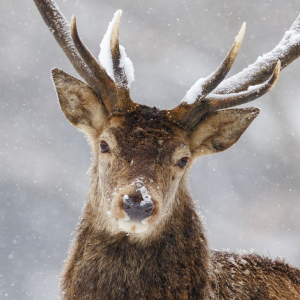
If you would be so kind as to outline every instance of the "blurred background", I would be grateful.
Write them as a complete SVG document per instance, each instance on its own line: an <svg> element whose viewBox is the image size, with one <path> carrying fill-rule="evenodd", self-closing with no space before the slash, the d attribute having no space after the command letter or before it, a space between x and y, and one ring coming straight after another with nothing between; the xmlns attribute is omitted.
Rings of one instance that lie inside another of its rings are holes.
<svg viewBox="0 0 300 300"><path fill-rule="evenodd" d="M85 137L68 123L60 109L50 76L50 70L54 67L59 67L73 76L77 76L70 63L49 32L32 0L1 0L0 8L0 103L0 298L21 300L46 299L57 299L59 274L88 194L90 178L87 174L92 157L90 149ZM136 80L132 85L131 94L134 101L164 109L176 106L197 79L206 76L216 69L230 48L243 22L247 21L247 29L240 53L229 75L233 75L255 61L260 56L274 48L299 14L300 0L211 1L207 0L164 1L112 0L57 0L57 4L68 19L75 13L80 34L88 48L98 57L100 42L116 9L123 9L120 33L120 41L134 65ZM256 251L272 257L284 257L292 264L300 268L300 84L300 58L283 71L275 88L269 93L251 104L261 108L260 114L236 145L223 153L203 158L194 165L190 173L190 187L200 212L206 220L206 225L212 248L221 249Z"/></svg>

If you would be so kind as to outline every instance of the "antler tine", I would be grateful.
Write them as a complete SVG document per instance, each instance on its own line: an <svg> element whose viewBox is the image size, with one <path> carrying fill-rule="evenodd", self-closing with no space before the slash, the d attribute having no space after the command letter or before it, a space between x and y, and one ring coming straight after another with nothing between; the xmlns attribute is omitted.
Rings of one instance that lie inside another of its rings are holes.
<svg viewBox="0 0 300 300"><path fill-rule="evenodd" d="M119 88L114 81L107 73L105 69L101 66L80 39L78 34L75 15L72 16L71 27L68 23L56 4L54 0L34 0L35 3L42 17L57 41L69 59L75 69L78 73L94 91L97 95L100 101L102 101L106 109L110 112L123 110L133 106L133 103L129 96L129 90L125 93L120 93Z"/></svg>
<svg viewBox="0 0 300 300"><path fill-rule="evenodd" d="M76 48L84 61L89 68L96 79L97 85L93 88L96 93L101 99L109 112L114 111L118 108L117 105L117 96L116 87L114 82L107 74L105 70L98 62L81 40L78 34L75 15L73 15L71 21L71 26L70 30L72 39Z"/></svg>
<svg viewBox="0 0 300 300"><path fill-rule="evenodd" d="M228 108L246 103L254 100L260 97L269 91L274 87L278 80L281 67L281 63L279 59L275 68L270 78L265 82L261 84L254 86L249 86L247 91L243 91L238 93L234 93L225 95L211 94L206 97L205 100L208 101L210 109L213 111L221 109Z"/></svg>
<svg viewBox="0 0 300 300"><path fill-rule="evenodd" d="M244 22L237 36L236 37L231 49L230 50L226 57L216 71L209 76L204 79L200 79L201 85L201 90L199 96L209 94L212 91L221 83L226 76L230 70L237 56L242 43L246 28L246 23Z"/></svg>
<svg viewBox="0 0 300 300"><path fill-rule="evenodd" d="M108 75L106 71L98 62L83 43L79 37L77 28L75 15L73 15L71 23L71 34L74 44L81 56L97 79L98 79L99 83L97 87L102 93L102 99L109 112L130 110L134 107L134 103L131 99L129 94L128 83L124 68L120 66L121 54L118 40L121 11L119 9L115 15L112 26L112 30L110 38L110 47L113 70L113 79Z"/></svg>
<svg viewBox="0 0 300 300"><path fill-rule="evenodd" d="M75 69L84 80L89 84L93 86L95 83L93 77L91 73L84 62L81 58L73 44L69 31L69 25L62 13L60 11L55 2L51 0L34 0L35 3L40 13L46 24L54 36L57 42L63 50L72 64Z"/></svg>
<svg viewBox="0 0 300 300"><path fill-rule="evenodd" d="M110 48L112 57L113 67L114 76L118 86L121 87L127 86L128 82L123 68L120 67L120 63L121 55L119 45L119 31L121 12L122 11L118 10L115 15L115 17L113 21L113 23L110 42Z"/></svg>
<svg viewBox="0 0 300 300"><path fill-rule="evenodd" d="M249 87L247 91L243 91L238 93L234 93L221 95L215 94L210 94L204 97L199 101L193 105L184 104L172 110L171 114L170 119L178 123L182 126L189 132L195 125L197 125L206 113L216 111L216 110L228 108L247 103L256 99L260 97L272 89L275 85L279 77L281 65L281 63L279 59L271 76L268 80L261 84L254 86ZM180 119L174 120L174 116Z"/></svg>
<svg viewBox="0 0 300 300"><path fill-rule="evenodd" d="M187 93L183 99L180 105L173 109L170 115L170 118L177 123L183 124L183 126L187 126L188 122L195 123L188 120L198 111L203 105L199 103L205 98L205 96L215 89L223 80L227 74L230 70L233 63L240 49L245 32L246 28L246 23L244 22L229 52L226 57L216 71L209 76L205 78L200 78L192 87Z"/></svg>
<svg viewBox="0 0 300 300"><path fill-rule="evenodd" d="M123 106L126 109L130 109L134 103L133 102L130 97L129 86L125 71L124 66L121 66L121 57L122 55L124 60L126 56L125 51L123 47L119 45L119 33L120 19L122 14L122 10L118 10L115 15L113 22L110 41L110 49L112 57L113 71L115 79L118 89L118 93L120 101L119 106Z"/></svg>
<svg viewBox="0 0 300 300"><path fill-rule="evenodd" d="M106 73L97 62L82 43L78 42L79 39L76 28L76 19L73 17L72 28L72 32L77 43L74 43L70 33L70 26L56 4L54 0L34 0L35 3L40 13L46 24L50 29L56 40L67 56L75 69L78 73L94 91L103 102L106 108L110 111L111 108L108 104L107 99L112 99L116 98L116 89L114 84Z"/></svg>
<svg viewBox="0 0 300 300"><path fill-rule="evenodd" d="M261 96L272 88L275 84L278 78L279 72L293 61L300 56L300 14L291 27L284 35L282 39L276 47L268 53L258 58L256 62L230 78L222 81L213 91L213 95L197 94L192 90L190 99L195 101L183 102L168 113L170 120L189 131L202 120L205 114L216 110L231 107L249 102ZM248 90L248 86L255 86ZM202 90L204 89L202 82Z"/></svg>
<svg viewBox="0 0 300 300"><path fill-rule="evenodd" d="M276 47L269 52L258 58L255 63L249 66L242 71L235 75L225 80L214 90L214 94L221 94L236 93L241 91L246 90L249 85L255 85L260 84L266 80L272 73L275 66L278 60L282 61L281 62L281 69L283 69L300 56L300 15L299 15L289 30L285 32L283 37Z"/></svg>

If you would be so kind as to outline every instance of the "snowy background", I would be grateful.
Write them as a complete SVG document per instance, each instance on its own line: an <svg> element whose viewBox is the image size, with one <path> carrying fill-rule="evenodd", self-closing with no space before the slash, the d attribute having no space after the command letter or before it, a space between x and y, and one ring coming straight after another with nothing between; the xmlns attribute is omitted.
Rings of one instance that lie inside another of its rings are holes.
<svg viewBox="0 0 300 300"><path fill-rule="evenodd" d="M58 277L89 189L89 179L86 173L91 162L90 148L83 135L70 125L60 110L50 76L51 68L58 67L73 75L77 75L45 25L32 0L1 0L0 9L0 102L0 299L24 300L57 299ZM198 78L207 76L216 69L230 48L243 22L247 21L247 29L242 47L230 74L238 72L274 47L293 23L300 11L300 0L202 1L175 1L56 0L68 20L76 13L79 32L85 43L97 57L99 50L99 44L115 11L119 8L123 10L120 33L120 41L134 65L136 80L132 85L131 94L134 101L163 108L174 108ZM300 84L300 59L283 71L276 86L270 93L255 101L253 105L261 108L261 113L236 145L224 153L204 158L196 163L190 173L190 186L199 209L206 219L207 230L213 248L256 250L271 257L284 256L290 262L300 268Z"/></svg>

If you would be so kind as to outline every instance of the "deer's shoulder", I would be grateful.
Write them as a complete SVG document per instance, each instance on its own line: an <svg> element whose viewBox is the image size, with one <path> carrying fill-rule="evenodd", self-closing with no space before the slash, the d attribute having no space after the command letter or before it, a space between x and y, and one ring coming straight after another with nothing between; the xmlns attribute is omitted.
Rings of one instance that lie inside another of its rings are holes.
<svg viewBox="0 0 300 300"><path fill-rule="evenodd" d="M300 270L291 266L283 259L279 258L274 260L268 257L256 253L244 254L239 254L228 251L212 251L212 260L213 276L215 279L212 284L217 293L221 299L296 299L300 299Z"/></svg>

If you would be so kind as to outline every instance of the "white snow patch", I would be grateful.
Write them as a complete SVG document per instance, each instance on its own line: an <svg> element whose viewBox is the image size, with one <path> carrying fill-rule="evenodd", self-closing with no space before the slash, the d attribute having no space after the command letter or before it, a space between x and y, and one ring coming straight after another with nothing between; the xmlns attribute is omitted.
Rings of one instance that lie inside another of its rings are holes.
<svg viewBox="0 0 300 300"><path fill-rule="evenodd" d="M300 41L300 34L298 34L293 36L290 38L291 45L292 44L298 44Z"/></svg>
<svg viewBox="0 0 300 300"><path fill-rule="evenodd" d="M260 89L261 88L265 85L265 81L264 83L252 86L249 86L247 90L249 92L253 92L251 91L257 90L258 93Z"/></svg>
<svg viewBox="0 0 300 300"><path fill-rule="evenodd" d="M151 196L145 186L143 186L139 189L142 195L143 199L143 201L141 201L140 206L143 206L147 204L148 203L152 203L152 201Z"/></svg>
<svg viewBox="0 0 300 300"><path fill-rule="evenodd" d="M241 258L240 259L240 263L244 264L244 265L248 263L247 261Z"/></svg>
<svg viewBox="0 0 300 300"><path fill-rule="evenodd" d="M234 257L232 256L228 257L227 260L233 264L233 265L238 266L236 262L235 261Z"/></svg>
<svg viewBox="0 0 300 300"><path fill-rule="evenodd" d="M122 10L118 10L114 15L114 16L111 22L109 23L108 28L101 42L100 47L99 59L100 63L110 77L116 82L116 79L114 75L112 57L110 44L112 31L114 22L118 12L120 12L120 17L122 14ZM120 53L121 57L120 58L120 67L123 68L128 82L127 87L130 88L131 83L135 80L134 75L134 70L132 62L127 55L123 46L119 45Z"/></svg>
<svg viewBox="0 0 300 300"><path fill-rule="evenodd" d="M188 91L185 96L182 100L181 103L193 104L196 100L198 96L199 95L201 94L203 89L203 85L205 84L207 78L200 78L200 79L196 81L196 82Z"/></svg>
<svg viewBox="0 0 300 300"><path fill-rule="evenodd" d="M140 191L143 199L144 200L140 202L140 206L143 206L147 204L147 203L151 203L153 202L150 194L149 193L149 192L145 186L143 181L143 177L138 177L140 178L136 178L135 182L132 184L135 184L137 187L136 191Z"/></svg>
<svg viewBox="0 0 300 300"><path fill-rule="evenodd" d="M106 71L109 76L115 81L114 75L113 68L112 58L110 45L112 29L113 27L114 21L116 17L119 10L114 14L114 16L111 22L109 23L108 28L101 42L100 47L99 60L101 65ZM120 9L120 14L121 16L122 12Z"/></svg>
<svg viewBox="0 0 300 300"><path fill-rule="evenodd" d="M134 74L134 70L132 62L125 52L125 48L121 45L119 45L120 52L121 56L120 60L120 64L119 66L124 69L128 84L127 85L128 88L130 88L131 84L135 79Z"/></svg>

